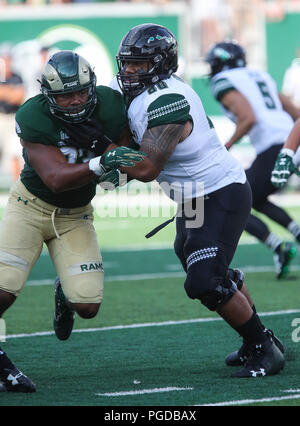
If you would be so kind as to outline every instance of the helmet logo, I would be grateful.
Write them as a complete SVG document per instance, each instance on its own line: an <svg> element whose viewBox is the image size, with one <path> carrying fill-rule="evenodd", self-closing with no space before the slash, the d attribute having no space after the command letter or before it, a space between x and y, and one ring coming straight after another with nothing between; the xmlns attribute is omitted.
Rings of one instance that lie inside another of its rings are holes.
<svg viewBox="0 0 300 426"><path fill-rule="evenodd" d="M216 56L223 60L227 60L231 58L230 52L229 54L226 50L225 50L222 48L216 47L218 48L215 48L214 52L215 56Z"/></svg>
<svg viewBox="0 0 300 426"><path fill-rule="evenodd" d="M64 83L64 88L69 88L75 86L76 86L80 83L77 81L72 81L74 82L70 82Z"/></svg>
<svg viewBox="0 0 300 426"><path fill-rule="evenodd" d="M174 40L175 39L171 36L161 36L157 34L155 37L151 36L148 40L147 43L150 43L156 40L164 40L169 44L173 42Z"/></svg>

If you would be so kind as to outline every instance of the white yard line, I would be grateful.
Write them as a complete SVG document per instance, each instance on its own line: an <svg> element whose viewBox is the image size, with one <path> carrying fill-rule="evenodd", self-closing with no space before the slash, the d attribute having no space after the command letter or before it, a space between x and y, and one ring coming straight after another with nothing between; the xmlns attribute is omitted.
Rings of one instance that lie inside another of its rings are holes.
<svg viewBox="0 0 300 426"><path fill-rule="evenodd" d="M190 387L186 387L182 388L178 387L167 387L165 388L161 388L147 389L131 391L124 391L112 393L96 393L97 396L116 397L120 396L139 395L145 394L160 393L164 392L181 391L193 390L194 388Z"/></svg>
<svg viewBox="0 0 300 426"><path fill-rule="evenodd" d="M267 398L255 399L248 399L242 400L230 401L215 403L200 404L195 406L228 406L245 405L257 403L262 403L266 402L279 401L285 400L300 399L300 394L294 394L296 395L287 396L279 397L281 396Z"/></svg>
<svg viewBox="0 0 300 426"><path fill-rule="evenodd" d="M136 328L155 327L175 325L191 324L198 323L205 323L219 321L223 319L219 317L211 318L204 318L184 320L159 322L122 325L94 328L80 329L76 329L71 333L83 333L100 332L118 330L132 329ZM49 336L55 333L52 331L44 331L46 332L25 333L19 334L15 334L7 335L5 339L14 339L19 338L34 337ZM295 314L300 314L300 309L296 309L292 310L285 310L279 311L258 313L260 317L269 316L273 316Z"/></svg>
<svg viewBox="0 0 300 426"><path fill-rule="evenodd" d="M164 272L154 273L136 274L118 275L114 275L105 277L105 282L122 281L150 280L153 279L176 278L180 278L186 275L184 272L179 271L177 272ZM240 267L241 270L246 273L259 273L274 272L274 266L246 266L244 267ZM26 286L37 286L54 285L54 279L50 279L36 280L29 280L26 284ZM300 266L293 265L290 267L290 271L300 271ZM170 267L173 265L167 265Z"/></svg>

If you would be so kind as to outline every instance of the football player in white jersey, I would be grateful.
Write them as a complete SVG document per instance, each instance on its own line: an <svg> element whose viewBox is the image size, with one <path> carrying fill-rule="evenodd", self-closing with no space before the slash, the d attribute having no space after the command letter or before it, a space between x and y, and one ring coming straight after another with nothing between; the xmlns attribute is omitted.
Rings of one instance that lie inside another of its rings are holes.
<svg viewBox="0 0 300 426"><path fill-rule="evenodd" d="M129 177L146 182L156 179L169 196L177 201L176 234L174 249L186 272L185 289L189 298L199 300L210 310L215 311L236 331L244 338L243 348L229 355L228 365L241 365L242 369L234 373L232 377L251 377L277 374L284 366L283 346L270 330L266 330L261 323L245 286L243 272L229 268L239 240L247 222L252 203L251 190L241 165L222 145L210 120L206 115L199 97L191 87L175 75L177 68L177 42L173 34L166 28L155 24L143 24L132 28L123 38L117 55L118 69L117 79L124 95L128 100L128 118L134 141L147 156L142 162L127 171Z"/></svg>
<svg viewBox="0 0 300 426"><path fill-rule="evenodd" d="M205 58L211 69L210 77L211 89L214 97L220 103L225 115L231 119L236 125L235 131L225 146L228 150L244 136L248 135L251 143L256 151L256 157L250 168L245 172L252 189L253 197L253 208L285 228L300 244L300 227L290 216L286 211L268 200L268 196L275 192L276 188L270 182L271 175L277 156L293 126L293 120L299 116L299 111L285 96L278 94L275 82L268 73L251 69L246 66L246 58L244 49L235 42L221 42L212 47ZM262 220L251 214L245 230L273 250L277 279L285 276L288 271L289 264L296 253L295 247L291 244L284 245L281 239L271 232Z"/></svg>

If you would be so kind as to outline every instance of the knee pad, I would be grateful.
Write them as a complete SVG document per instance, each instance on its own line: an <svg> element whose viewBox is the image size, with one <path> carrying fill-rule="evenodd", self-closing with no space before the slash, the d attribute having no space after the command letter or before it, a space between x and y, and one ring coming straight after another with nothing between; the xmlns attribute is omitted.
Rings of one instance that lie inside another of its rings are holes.
<svg viewBox="0 0 300 426"><path fill-rule="evenodd" d="M203 295L200 299L201 303L205 306L211 311L215 311L223 307L233 296L237 291L237 285L229 278L227 276L223 283L219 284L215 289Z"/></svg>
<svg viewBox="0 0 300 426"><path fill-rule="evenodd" d="M229 268L227 276L230 279L236 284L238 290L240 291L244 283L245 279L244 273L240 270L239 269L235 269Z"/></svg>
<svg viewBox="0 0 300 426"><path fill-rule="evenodd" d="M187 275L184 286L188 297L192 299L197 299L201 301L203 296L214 292L219 285L223 286L224 279L227 281L228 265L224 250L220 249L217 246L205 249L200 249L197 251L192 253L187 259L188 268Z"/></svg>

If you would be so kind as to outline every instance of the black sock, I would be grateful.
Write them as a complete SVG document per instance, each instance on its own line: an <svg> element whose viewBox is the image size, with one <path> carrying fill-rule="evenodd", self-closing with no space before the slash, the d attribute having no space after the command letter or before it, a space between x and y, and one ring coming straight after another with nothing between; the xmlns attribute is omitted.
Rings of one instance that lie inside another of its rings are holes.
<svg viewBox="0 0 300 426"><path fill-rule="evenodd" d="M267 339L266 334L265 334L260 321L256 314L254 312L253 314L249 320L244 324L236 329L236 330L243 338L248 343L264 343Z"/></svg>
<svg viewBox="0 0 300 426"><path fill-rule="evenodd" d="M7 356L5 352L0 348L0 370L6 368L13 368L14 366L13 364Z"/></svg>
<svg viewBox="0 0 300 426"><path fill-rule="evenodd" d="M256 315L259 322L263 330L266 330L266 328L262 323L259 316L258 317L257 311L255 305L253 305L252 308L253 311L255 315Z"/></svg>

